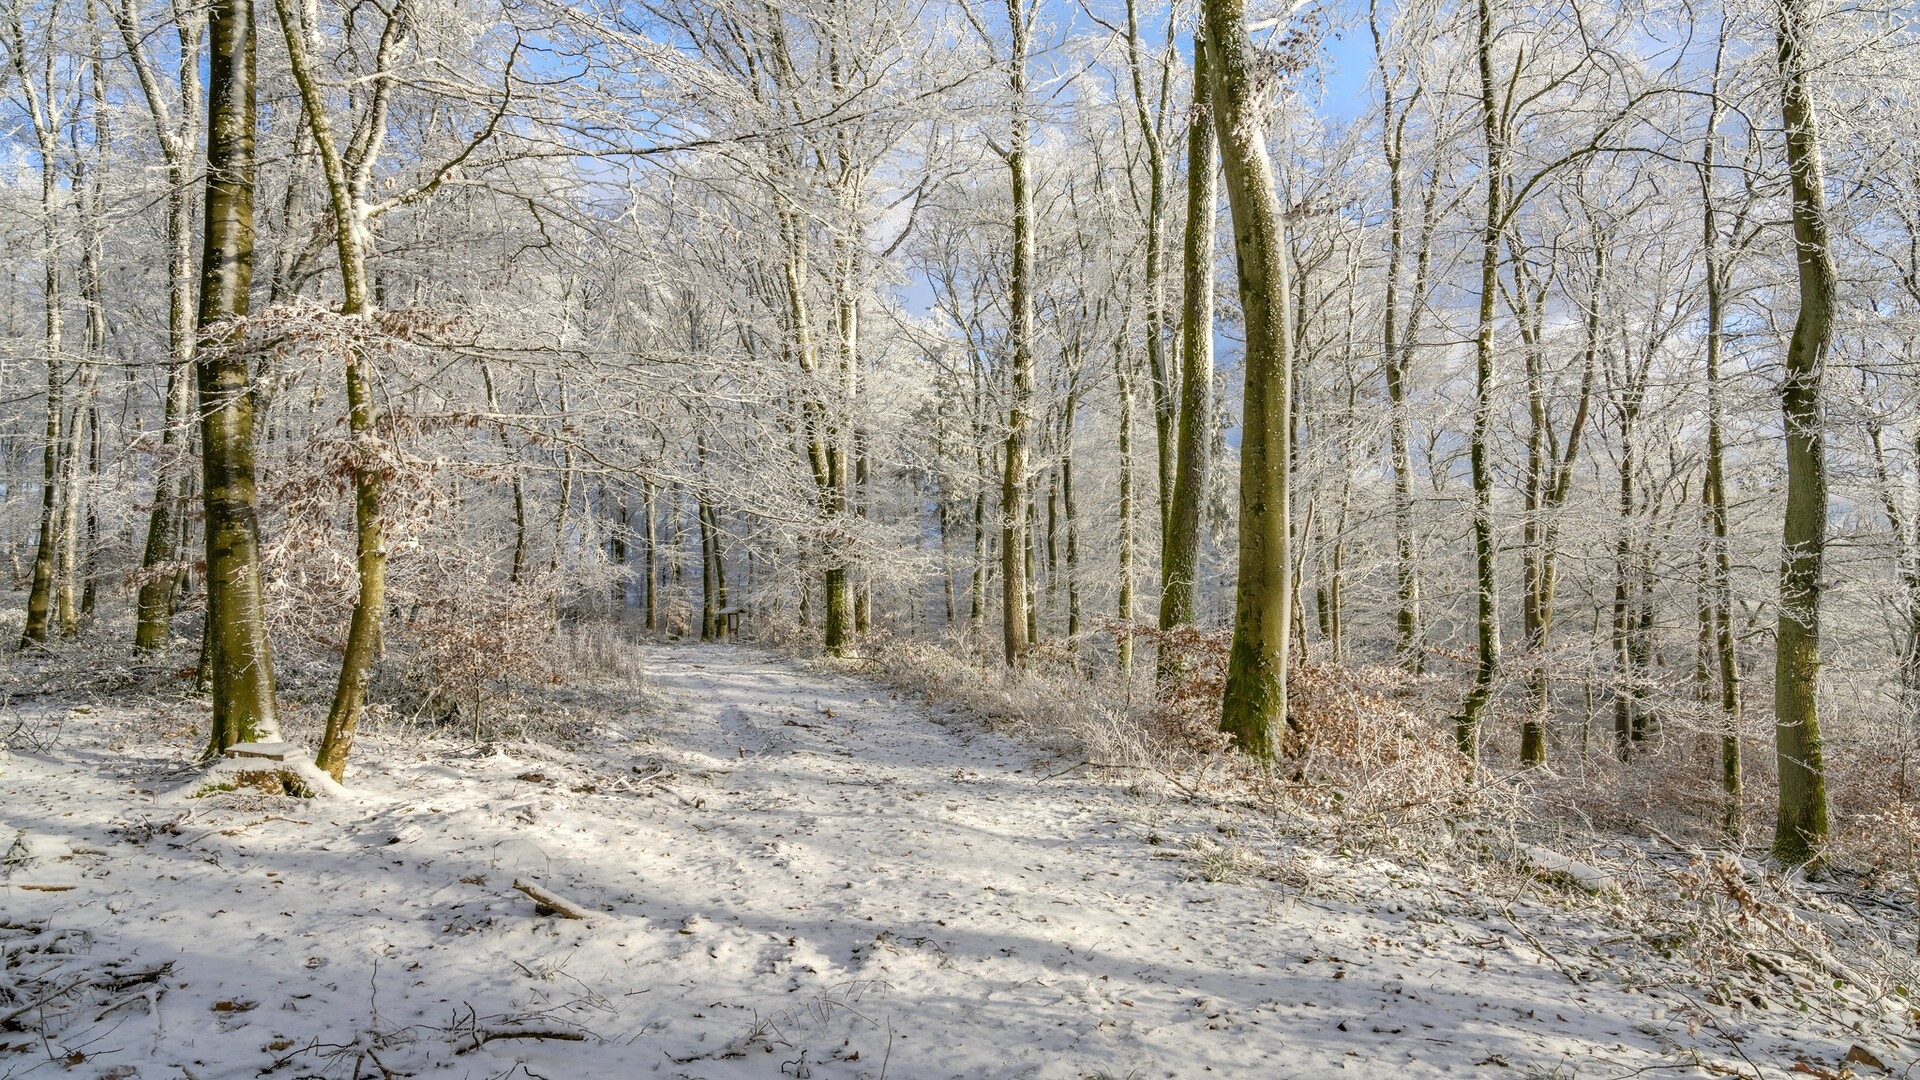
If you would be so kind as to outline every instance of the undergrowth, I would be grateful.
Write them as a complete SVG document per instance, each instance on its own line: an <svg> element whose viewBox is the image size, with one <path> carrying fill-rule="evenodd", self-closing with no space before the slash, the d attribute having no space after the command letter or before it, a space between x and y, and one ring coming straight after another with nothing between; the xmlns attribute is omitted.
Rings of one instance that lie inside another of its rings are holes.
<svg viewBox="0 0 1920 1080"><path fill-rule="evenodd" d="M973 715L999 730L1031 740L1059 761L1052 775L1083 770L1153 798L1175 797L1255 813L1272 824L1269 842L1195 840L1186 854L1191 874L1216 883L1326 889L1294 854L1311 848L1342 859L1384 856L1405 866L1443 868L1517 926L1527 918L1502 896L1579 909L1619 930L1625 953L1551 958L1553 926L1528 939L1576 982L1593 962L1616 964L1637 984L1667 986L1682 998L1723 1010L1793 1008L1859 1030L1912 1039L1920 1024L1920 810L1903 798L1864 799L1857 780L1842 779L1835 803L1851 815L1819 881L1773 868L1744 853L1772 782L1764 767L1753 769L1743 831L1728 838L1718 830L1725 813L1710 785L1718 734L1678 713L1625 763L1611 756L1607 741L1561 748L1555 768L1474 767L1454 749L1450 715L1458 681L1310 657L1290 669L1290 712L1279 759L1262 767L1233 752L1216 727L1228 645L1226 632L1134 628L1139 665L1130 680L1093 671L1070 650L1043 654L1016 675L957 643L874 639L857 659L827 663ZM1567 859L1620 885L1604 894L1578 886L1563 868ZM1513 702L1502 701L1488 724L1516 728ZM1485 758L1500 761L1506 748L1496 733ZM1857 777L1865 759L1838 773Z"/></svg>

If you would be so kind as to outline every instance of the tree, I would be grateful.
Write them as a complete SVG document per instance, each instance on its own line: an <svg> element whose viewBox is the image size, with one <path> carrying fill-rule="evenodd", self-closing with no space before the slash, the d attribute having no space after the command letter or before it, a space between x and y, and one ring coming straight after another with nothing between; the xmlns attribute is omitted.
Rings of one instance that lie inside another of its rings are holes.
<svg viewBox="0 0 1920 1080"><path fill-rule="evenodd" d="M195 359L201 427L207 589L206 634L212 701L209 752L217 754L237 743L277 737L277 708L272 658L264 614L254 453L254 399L243 338L235 322L248 315L253 265L256 100L254 14L251 0L212 0L208 10L209 64L205 210Z"/></svg>
<svg viewBox="0 0 1920 1080"><path fill-rule="evenodd" d="M1828 499L1822 408L1822 377L1833 339L1836 308L1836 275L1826 201L1817 107L1813 97L1808 52L1814 43L1813 25L1805 0L1781 0L1778 8L1777 51L1787 168L1790 179L1799 307L1787 349L1780 395L1785 435L1787 492L1782 534L1774 696L1779 792L1773 855L1784 864L1799 865L1815 861L1830 829L1817 701L1820 672L1821 596Z"/></svg>
<svg viewBox="0 0 1920 1080"><path fill-rule="evenodd" d="M1214 307L1214 239L1217 204L1217 151L1211 105L1212 79L1204 33L1195 32L1192 99L1188 128L1187 193L1186 222L1182 250L1183 297L1179 347L1176 463L1170 510L1163 539L1160 627L1163 631L1194 622L1200 543L1211 458Z"/></svg>
<svg viewBox="0 0 1920 1080"><path fill-rule="evenodd" d="M55 46L59 9L55 4L42 13L40 63L32 63L23 4L13 3L6 13L11 65L25 104L38 160L40 187L43 333L42 342L46 380L46 399L42 461L40 522L21 647L47 643L55 596L60 523L66 495L63 482L66 470L62 447L66 437L65 393L68 380L64 352L64 319L60 254L63 239L59 214L62 196L59 180L59 136L66 119L58 111L67 91L56 81L59 70Z"/></svg>
<svg viewBox="0 0 1920 1080"><path fill-rule="evenodd" d="M1475 371L1475 401L1470 448L1473 494L1472 520L1475 574L1477 656L1472 687L1456 721L1456 743L1460 752L1478 760L1479 720L1490 702L1500 665L1500 599L1494 515L1494 465L1490 443L1495 419L1495 319L1501 245L1508 219L1508 116L1500 101L1493 60L1495 33L1492 0L1476 0L1476 53L1480 77L1480 106L1485 155L1483 179L1485 194L1481 234L1478 314L1474 339Z"/></svg>
<svg viewBox="0 0 1920 1080"><path fill-rule="evenodd" d="M167 173L168 364L160 445L156 458L154 492L143 553L134 648L143 653L156 651L166 643L180 575L170 564L176 555L179 512L186 498L191 476L184 445L191 402L194 335L192 224L192 171L196 162L197 108L201 90L199 56L205 18L197 8L177 2L172 10L178 49L177 90L170 96L163 88L132 0L119 0L111 9L128 62L135 72Z"/></svg>
<svg viewBox="0 0 1920 1080"><path fill-rule="evenodd" d="M1239 558L1232 643L1222 706L1221 727L1242 751L1262 760L1276 755L1279 726L1287 725L1287 670L1293 598L1289 524L1292 369L1288 247L1266 135L1261 64L1246 29L1244 0L1205 0L1204 18L1213 97L1213 115L1231 211L1245 339L1239 522Z"/></svg>
<svg viewBox="0 0 1920 1080"><path fill-rule="evenodd" d="M1012 228L1008 342L1011 388L1001 482L1001 558L1003 643L1006 664L1021 667L1030 644L1028 597L1030 589L1025 561L1030 539L1027 530L1029 446L1034 390L1034 290L1035 228L1030 165L1030 126L1027 84L1031 34L1040 6L1023 0L1006 0L1011 45L1006 67L1010 100L1009 135L1002 156L1008 169L1012 206Z"/></svg>

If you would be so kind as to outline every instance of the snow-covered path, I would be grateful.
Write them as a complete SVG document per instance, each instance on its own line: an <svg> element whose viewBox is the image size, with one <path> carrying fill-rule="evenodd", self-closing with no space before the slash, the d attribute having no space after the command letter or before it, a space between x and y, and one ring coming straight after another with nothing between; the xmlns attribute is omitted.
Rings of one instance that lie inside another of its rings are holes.
<svg viewBox="0 0 1920 1080"><path fill-rule="evenodd" d="M919 1078L1466 1075L1502 1065L1544 1076L1711 1075L1671 1051L1694 1042L1678 1002L1620 988L1605 973L1564 970L1523 942L1497 910L1407 867L1348 868L1322 888L1316 863L1301 856L1291 885L1212 883L1196 872L1196 849L1262 825L1181 804L1158 804L1053 771L1032 747L860 683L751 650L680 645L647 650L664 714L611 720L591 753L449 754L447 744L364 743L352 800L270 804L238 797L155 804L153 775L185 755L134 742L154 724L103 710L67 718L64 736L43 754L16 753L4 766L0 822L46 841L0 893L1 943L62 929L87 932L90 955L132 971L171 962L156 1011L139 1004L64 1024L64 1042L0 1048L0 1076L64 1074L70 1050L96 1075L222 1077L412 1074L483 1077ZM600 914L586 923L538 916L513 881L525 878ZM163 818L176 806L194 818L147 840L126 825ZM574 1033L585 1039L497 1038L462 1054L484 1031ZM1755 1037L1747 1055L1784 1052Z"/></svg>

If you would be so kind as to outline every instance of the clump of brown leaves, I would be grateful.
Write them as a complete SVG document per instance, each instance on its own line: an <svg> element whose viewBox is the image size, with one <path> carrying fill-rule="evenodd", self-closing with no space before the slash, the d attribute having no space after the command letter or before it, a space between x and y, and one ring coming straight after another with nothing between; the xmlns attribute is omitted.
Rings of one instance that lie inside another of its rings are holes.
<svg viewBox="0 0 1920 1080"><path fill-rule="evenodd" d="M1466 760L1454 750L1445 723L1408 707L1409 676L1386 666L1353 667L1307 658L1291 665L1288 678L1290 704L1278 760L1267 778L1280 796L1302 808L1349 818L1377 818L1399 821L1453 808L1468 790L1472 773ZM1135 627L1135 637L1154 646L1159 653L1157 690L1140 720L1148 744L1156 753L1176 759L1227 753L1230 744L1217 725L1231 646L1231 631L1183 627L1168 631Z"/></svg>

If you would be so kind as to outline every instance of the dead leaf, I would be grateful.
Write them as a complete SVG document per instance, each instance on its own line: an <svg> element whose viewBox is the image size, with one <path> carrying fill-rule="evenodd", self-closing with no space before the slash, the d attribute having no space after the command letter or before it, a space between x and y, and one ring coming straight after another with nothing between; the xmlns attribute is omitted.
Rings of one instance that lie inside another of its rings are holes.
<svg viewBox="0 0 1920 1080"><path fill-rule="evenodd" d="M1856 1043L1850 1047L1844 1058L1845 1062L1863 1065L1885 1072L1891 1072L1890 1068L1872 1052Z"/></svg>

